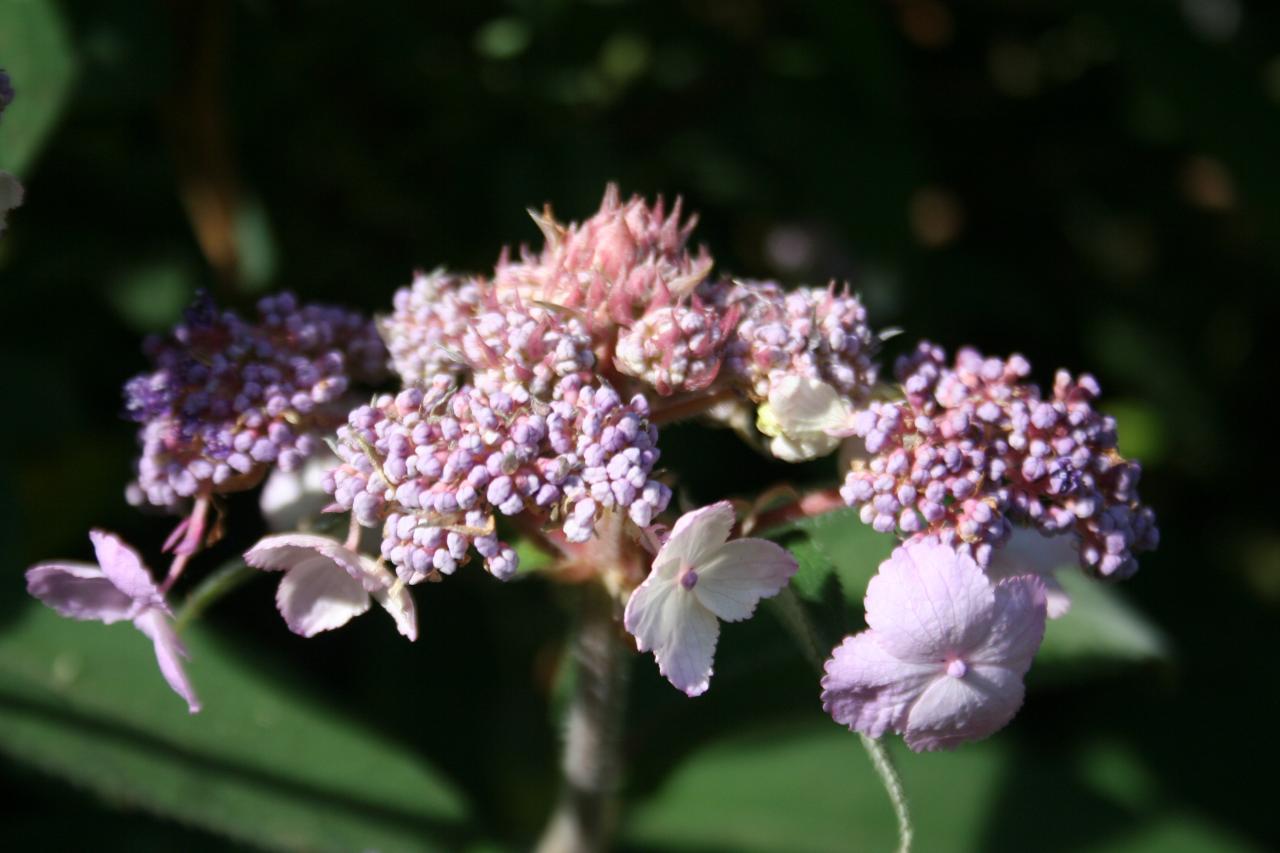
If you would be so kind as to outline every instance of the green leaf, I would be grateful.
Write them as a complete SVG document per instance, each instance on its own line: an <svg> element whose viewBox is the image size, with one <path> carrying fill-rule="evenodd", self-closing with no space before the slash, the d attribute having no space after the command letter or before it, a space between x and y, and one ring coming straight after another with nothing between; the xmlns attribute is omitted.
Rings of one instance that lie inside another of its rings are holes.
<svg viewBox="0 0 1280 853"><path fill-rule="evenodd" d="M512 542L518 558L518 572L522 574L548 568L555 562L555 558L540 546L524 536L518 536L513 539L509 538L505 541Z"/></svg>
<svg viewBox="0 0 1280 853"><path fill-rule="evenodd" d="M767 533L771 538L794 531L805 533L818 553L827 559L840 581L846 599L860 607L867 583L876 572L880 563L887 558L897 543L893 536L878 533L860 520L855 510L845 508L799 520Z"/></svg>
<svg viewBox="0 0 1280 853"><path fill-rule="evenodd" d="M807 658L817 654L819 666L826 651L838 644L848 628L848 609L835 567L807 536L795 535L785 545L796 559L799 567L788 589L781 595L769 600L771 606L787 628L800 643Z"/></svg>
<svg viewBox="0 0 1280 853"><path fill-rule="evenodd" d="M996 850L1245 851L1258 848L1193 809L1177 793L1161 790L1158 770L1126 744L1104 738L1060 743L1019 741L1033 731L1018 720L990 740L964 745L954 751L918 754L907 751L895 736L887 744L900 770L912 810L916 850L961 853ZM622 849L638 851L713 851L813 853L895 850L896 821L857 736L827 721L762 727L711 742L691 753L643 803L629 811L622 828ZM1145 787L1137 796L1125 787L1136 782Z"/></svg>
<svg viewBox="0 0 1280 853"><path fill-rule="evenodd" d="M715 742L691 755L650 799L631 813L623 829L623 840L638 850L720 850L813 853L855 850L888 851L897 847L897 826L879 781L856 736L828 721L804 725L769 728ZM915 814L925 820L917 828L918 850L954 850L966 847L955 840L973 837L980 826L1004 759L1003 745L992 742L950 753L919 756L895 752Z"/></svg>
<svg viewBox="0 0 1280 853"><path fill-rule="evenodd" d="M59 9L55 3L38 0L5 0L0 6L0 65L9 74L15 93L15 99L0 118L0 168L24 177L46 138L53 129L68 98L76 64L74 53L63 26Z"/></svg>
<svg viewBox="0 0 1280 853"><path fill-rule="evenodd" d="M776 539L786 546L797 560L799 568L786 593L770 600L770 607L800 646L802 653L819 668L826 655L860 619L861 603L867 582L894 544L892 538L877 534L861 523L854 510L842 509L836 511L798 520L766 532L766 536Z"/></svg>
<svg viewBox="0 0 1280 853"><path fill-rule="evenodd" d="M189 670L206 710L192 716L160 677L150 643L131 626L73 622L33 603L0 637L0 751L88 789L120 806L143 809L250 843L275 849L411 851L457 848L469 833L466 805L453 786L423 760L374 730L372 719L361 725L322 708L285 684L287 677L268 678L213 635L193 628L184 637L193 655Z"/></svg>
<svg viewBox="0 0 1280 853"><path fill-rule="evenodd" d="M1031 672L1035 682L1063 680L1077 677L1087 671L1093 673L1114 665L1166 662L1171 660L1170 643L1162 631L1124 600L1120 592L1110 585L1089 578L1079 571L1069 568L1057 573L1057 577L1072 599L1071 609L1063 616L1048 622L1044 641Z"/></svg>

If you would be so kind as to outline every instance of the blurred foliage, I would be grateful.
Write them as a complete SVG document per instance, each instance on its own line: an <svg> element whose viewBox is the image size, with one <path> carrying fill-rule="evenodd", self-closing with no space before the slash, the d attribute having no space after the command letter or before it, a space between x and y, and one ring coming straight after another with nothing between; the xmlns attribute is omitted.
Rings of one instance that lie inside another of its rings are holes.
<svg viewBox="0 0 1280 853"><path fill-rule="evenodd" d="M193 656L190 673L211 700L199 715L177 714L167 685L157 677L150 643L132 628L68 622L34 602L0 640L0 729L5 751L49 772L76 780L120 807L138 807L259 846L306 850L405 849L456 849L467 809L454 787L401 746L389 742L373 727L323 711L286 673L267 675L244 666L229 647L198 634L185 637Z"/></svg>
<svg viewBox="0 0 1280 853"><path fill-rule="evenodd" d="M1263 684L1279 640L1280 552L1271 493L1276 463L1258 412L1259 368L1276 364L1280 254L1280 8L1260 0L766 3L760 0L439 4L389 3L354 16L348 4L265 0L178 3L0 0L0 65L12 74L18 98L0 119L0 167L20 174L28 194L0 245L0 344L10 416L2 420L0 556L10 592L0 598L0 735L11 839L67 849L222 849L225 834L285 849L315 849L361 835L386 850L526 845L556 794L554 696L561 672L564 590L532 577L501 586L470 572L421 591L422 640L410 646L376 615L307 642L284 631L264 580L248 583L206 614L191 635L206 713L191 720L158 678L147 642L129 629L74 625L28 604L21 569L48 555L86 556L89 525L113 527L136 543L159 543L169 522L132 512L120 499L134 449L132 429L118 419L120 382L143 366L138 336L167 326L197 286L241 307L270 287L381 311L415 266L488 267L500 246L538 238L523 210L552 200L562 217L587 216L610 178L631 192L684 194L722 271L794 281L852 280L878 324L908 331L886 347L888 360L920 338L1027 354L1044 381L1058 365L1095 372L1120 423L1122 447L1145 460L1144 496L1159 512L1165 542L1125 587L1082 587L1073 615L1052 626L1021 715L1000 737L947 755L901 756L924 850L1236 850L1280 847L1266 775L1280 757L1267 733L1280 706ZM887 850L893 819L855 740L820 714L815 680L776 607L723 632L712 691L690 702L661 680L647 655L633 665L625 843L637 850ZM784 534L805 565L795 595L827 641L859 626L862 588L887 544L856 524ZM795 477L830 482L830 461L795 467L761 459L722 433L686 424L663 432L664 464L682 473L681 497L697 503ZM210 566L254 539L253 496L231 501L232 529ZM289 731L269 737L254 714L264 707Z"/></svg>

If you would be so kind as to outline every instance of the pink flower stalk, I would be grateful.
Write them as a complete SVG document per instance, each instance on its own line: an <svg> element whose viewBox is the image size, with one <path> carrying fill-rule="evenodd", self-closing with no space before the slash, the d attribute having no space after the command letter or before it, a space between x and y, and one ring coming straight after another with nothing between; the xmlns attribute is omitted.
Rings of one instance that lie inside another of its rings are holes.
<svg viewBox="0 0 1280 853"><path fill-rule="evenodd" d="M153 642L160 670L170 687L187 702L191 714L200 711L200 705L181 661L190 656L171 625L172 614L163 596L137 552L112 533L94 529L90 534L98 563L48 561L33 566L26 571L28 592L65 617L108 624L128 620Z"/></svg>
<svg viewBox="0 0 1280 853"><path fill-rule="evenodd" d="M624 627L635 637L640 651L653 651L661 673L688 696L698 696L709 688L720 620L735 622L750 618L759 600L779 593L799 567L788 551L769 541L752 538L728 540L736 516L730 503L724 501L685 514L678 520L654 560L649 576L630 596L624 612Z"/></svg>
<svg viewBox="0 0 1280 853"><path fill-rule="evenodd" d="M890 731L901 733L913 751L949 750L962 742L985 738L1010 722L1024 698L1023 678L1043 638L1046 610L1043 584L1036 577L1020 576L993 583L972 558L936 541L913 541L895 550L869 584L864 602L869 629L846 639L826 662L822 697L824 709L838 722L874 738Z"/></svg>
<svg viewBox="0 0 1280 853"><path fill-rule="evenodd" d="M392 616L400 633L412 641L417 637L416 611L410 591L377 561L356 552L333 539L316 535L293 533L265 537L244 554L245 563L259 569L285 571L276 594L277 607L291 631L305 637L343 626L352 618L367 611L374 599Z"/></svg>

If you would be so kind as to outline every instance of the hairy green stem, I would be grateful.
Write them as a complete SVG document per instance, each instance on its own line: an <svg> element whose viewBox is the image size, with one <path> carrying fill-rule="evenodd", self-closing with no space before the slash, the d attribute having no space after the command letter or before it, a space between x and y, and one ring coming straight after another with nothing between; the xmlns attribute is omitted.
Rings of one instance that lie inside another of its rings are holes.
<svg viewBox="0 0 1280 853"><path fill-rule="evenodd" d="M186 598L176 614L173 627L176 632L180 633L195 619L214 603L257 573L240 560L234 560L216 570L197 585Z"/></svg>
<svg viewBox="0 0 1280 853"><path fill-rule="evenodd" d="M912 845L913 831L905 791L896 767L882 741L860 734L861 741L890 798L898 825L899 840L898 853L909 853Z"/></svg>
<svg viewBox="0 0 1280 853"><path fill-rule="evenodd" d="M564 781L559 801L535 849L540 853L597 853L608 848L618 814L617 798L621 768L621 728L625 705L626 652L619 638L613 612L613 602L603 588L594 583L582 586L580 608L572 639L573 685L565 720L562 766Z"/></svg>
<svg viewBox="0 0 1280 853"><path fill-rule="evenodd" d="M898 853L909 853L912 845L913 831L905 790L897 770L883 743L865 735L860 735L861 742L889 797L897 820L899 836ZM804 656L817 671L822 675L824 649L818 633L806 612L803 603L788 585L772 601L781 620L797 641Z"/></svg>

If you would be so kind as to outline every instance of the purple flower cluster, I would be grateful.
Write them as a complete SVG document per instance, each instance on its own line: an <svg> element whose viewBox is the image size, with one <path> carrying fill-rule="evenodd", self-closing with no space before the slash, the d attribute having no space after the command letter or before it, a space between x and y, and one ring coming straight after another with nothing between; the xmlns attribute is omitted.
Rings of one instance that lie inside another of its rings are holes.
<svg viewBox="0 0 1280 853"><path fill-rule="evenodd" d="M149 340L146 348L155 368L128 381L125 387L127 416L141 424L137 481L126 491L131 503L172 507L184 499L253 487L272 465L293 471L320 446L320 435L343 421L345 396L353 380L372 381L385 371L386 353L371 323L356 313L333 307L300 304L288 293L260 300L256 322L249 323L232 312L220 310L203 294L169 336Z"/></svg>
<svg viewBox="0 0 1280 853"><path fill-rule="evenodd" d="M864 441L869 459L855 461L840 492L848 504L860 509L862 520L883 532L897 530L908 537L935 534L969 548L980 564L988 564L993 548L1003 544L1015 522L1032 525L1048 536L1074 532L1080 537L1080 563L1087 569L1106 577L1125 577L1136 571L1135 553L1154 548L1159 540L1152 511L1140 503L1137 488L1141 466L1118 455L1114 420L1095 411L1091 403L1101 391L1091 375L1074 379L1063 370L1056 375L1052 398L1043 399L1038 386L1024 381L1031 368L1018 354L1007 359L985 358L972 349L963 349L950 367L941 348L925 342L896 366L905 401L872 404L854 418L853 429Z"/></svg>
<svg viewBox="0 0 1280 853"><path fill-rule="evenodd" d="M723 311L738 307L742 314L725 360L725 370L757 401L767 400L776 383L789 376L811 377L831 384L840 395L857 404L867 397L878 373L873 361L877 340L867 322L867 311L855 295L833 288L803 288L788 292L773 282L741 282L715 289L714 293Z"/></svg>
<svg viewBox="0 0 1280 853"><path fill-rule="evenodd" d="M583 312L593 330L619 325L628 325L656 304L667 304L686 298L709 274L713 261L703 248L695 258L687 249L688 238L697 221L694 216L681 225L681 204L678 199L668 215L660 197L651 207L638 195L623 203L616 185L608 186L599 211L582 224L561 225L548 209L534 217L547 242L539 255L522 249L520 261L510 261L504 252L495 272L495 284L502 290L514 290L529 299L553 303Z"/></svg>
<svg viewBox="0 0 1280 853"><path fill-rule="evenodd" d="M4 111L14 101L15 93L9 75L2 69L0 69L0 116L2 116Z"/></svg>
<svg viewBox="0 0 1280 853"><path fill-rule="evenodd" d="M489 392L522 387L538 399L550 399L559 380L571 375L586 376L595 364L591 336L583 321L566 310L558 310L552 305L528 303L515 292L500 296L496 289L473 279L459 279L438 271L430 275L418 274L411 285L396 292L394 313L380 321L381 332L388 343L396 369L406 384L426 385L438 375L452 375Z"/></svg>
<svg viewBox="0 0 1280 853"><path fill-rule="evenodd" d="M724 310L702 304L695 296L692 304L669 306L651 310L619 335L615 352L615 365L620 372L648 383L661 395L707 389L715 380L720 370L726 347L737 321L737 306Z"/></svg>
<svg viewBox="0 0 1280 853"><path fill-rule="evenodd" d="M610 387L562 383L558 400L540 401L524 390L487 392L472 386L453 387L444 376L425 389L410 388L393 397L387 394L351 413L346 426L339 428L337 450L342 463L329 473L325 485L340 506L353 512L359 524L383 529L382 552L407 582L416 582L435 572L452 573L474 546L492 575L508 578L517 570L517 554L496 535L496 515L514 516L527 512L535 521L560 520L566 540L586 542L604 510L623 511L642 527L666 507L671 492L649 476L658 457L656 428L649 424L643 397L625 404Z"/></svg>

